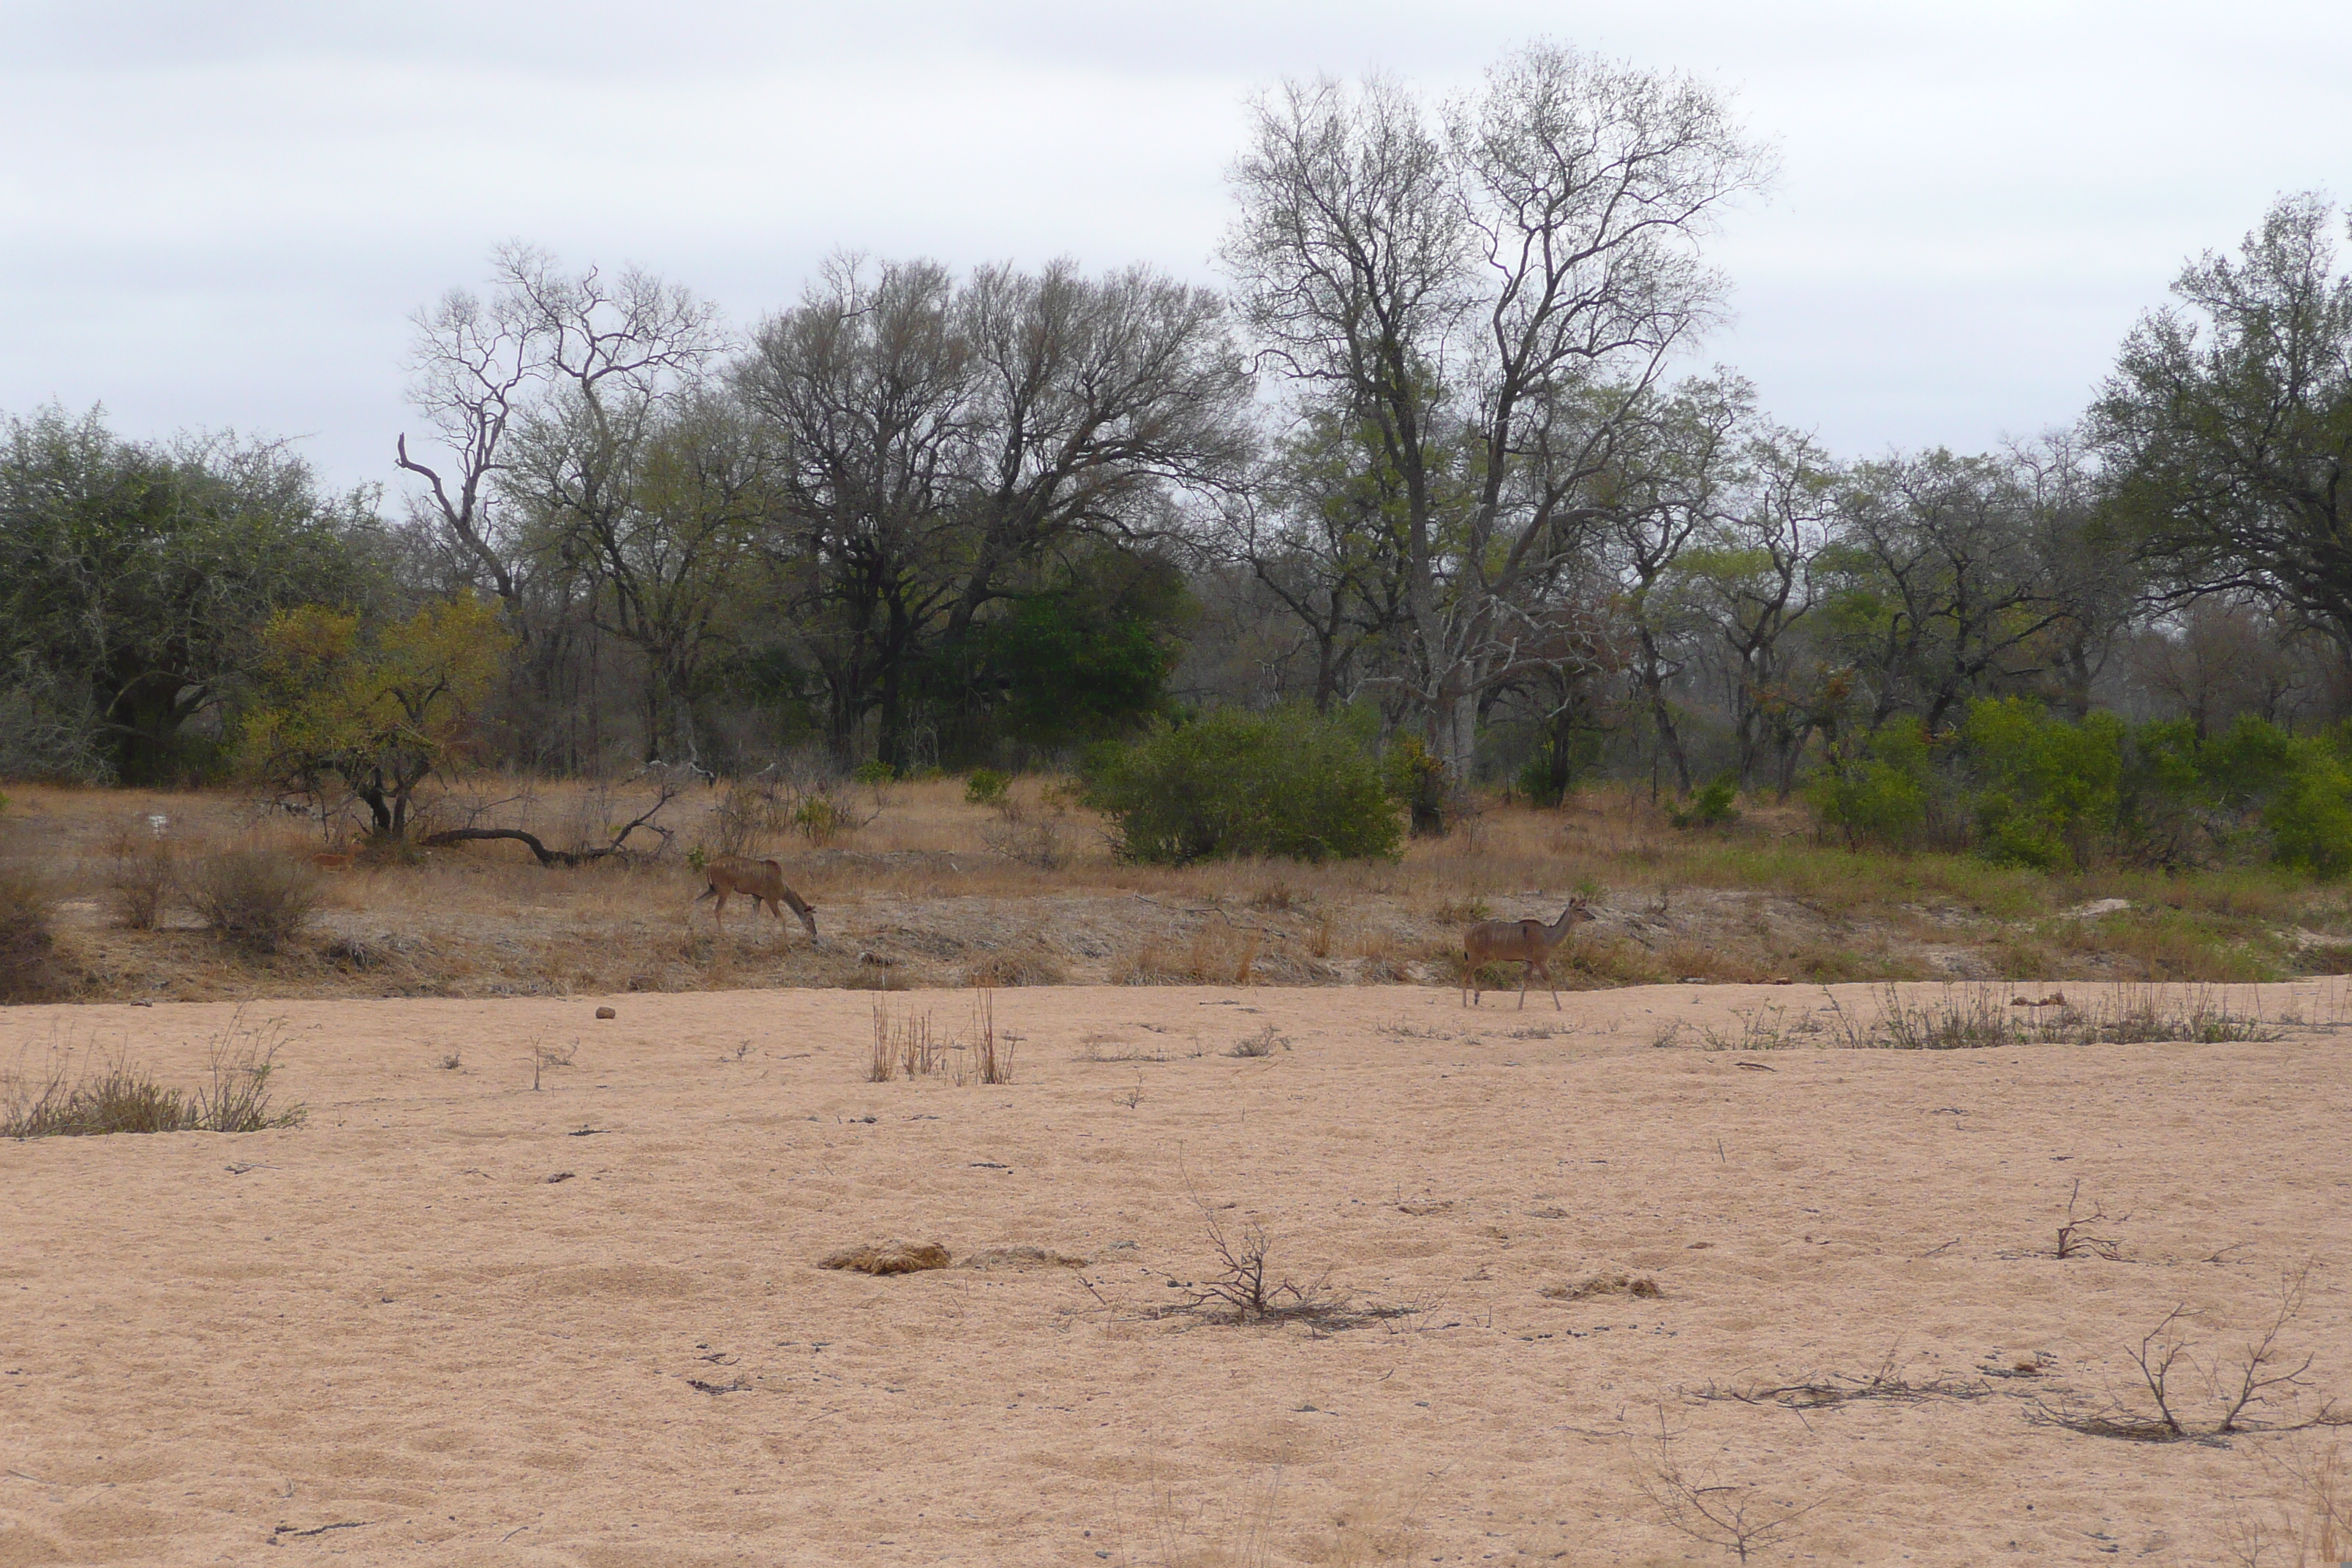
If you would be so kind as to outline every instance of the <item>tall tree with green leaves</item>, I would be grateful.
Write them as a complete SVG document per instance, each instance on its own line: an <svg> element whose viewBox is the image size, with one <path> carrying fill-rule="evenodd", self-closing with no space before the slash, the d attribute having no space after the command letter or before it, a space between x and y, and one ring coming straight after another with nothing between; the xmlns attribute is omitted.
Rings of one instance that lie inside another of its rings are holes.
<svg viewBox="0 0 2352 1568"><path fill-rule="evenodd" d="M2179 304L2148 314L2130 335L2091 413L2090 427L2112 481L2108 517L2158 573L2157 590L2177 599L2212 594L2251 594L2329 635L2352 654L2352 279L2337 269L2332 235L2339 215L2327 200L2310 193L2280 198L2234 258L2210 253L2185 268L2172 287Z"/></svg>
<svg viewBox="0 0 2352 1568"><path fill-rule="evenodd" d="M477 739L479 711L513 643L513 635L491 602L467 595L426 605L407 618L371 624L358 615L313 605L275 616L263 634L257 698L244 716L239 755L249 773L330 811L345 793L366 808L372 837L382 843L405 840L414 817L418 789L431 777L464 761Z"/></svg>
<svg viewBox="0 0 2352 1568"><path fill-rule="evenodd" d="M373 491L325 495L307 466L279 443L195 435L160 446L116 437L97 408L77 418L55 407L0 426L0 722L11 727L0 742L12 769L161 783L200 763L185 739L199 717L218 712L256 661L263 629L279 608L312 601L352 605L371 591L378 535Z"/></svg>

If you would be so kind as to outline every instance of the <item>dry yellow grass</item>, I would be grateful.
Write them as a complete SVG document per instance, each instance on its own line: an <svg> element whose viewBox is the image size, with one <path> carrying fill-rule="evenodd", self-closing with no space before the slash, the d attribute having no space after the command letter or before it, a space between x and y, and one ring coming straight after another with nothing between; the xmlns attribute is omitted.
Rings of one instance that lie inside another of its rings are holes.
<svg viewBox="0 0 2352 1568"><path fill-rule="evenodd" d="M1170 868L1120 863L1100 821L1032 778L1016 781L1010 798L1031 823L1050 816L1061 826L1050 868L1005 836L1000 814L965 802L960 779L892 784L861 798L878 814L823 846L730 813L727 789L690 786L659 818L673 835L658 854L550 870L515 843L470 844L388 860L239 795L11 786L13 837L49 864L62 890L58 994L87 999L200 999L247 995L476 995L809 985L888 990L920 984L1458 984L1462 927L1473 918L1552 917L1569 894L1591 894L1599 921L1576 931L1559 965L1563 989L1687 980L1747 983L1986 976L2249 981L2337 965L2352 920L2340 895L2270 874L2053 878L1948 856L1861 856L1817 843L1798 807L1754 807L1727 833L1677 833L1647 804L1618 792L1590 792L1557 812L1494 805L1452 838L1412 843L1399 862L1309 865L1239 861ZM121 929L112 911L123 844L152 841L155 817L184 867L215 850L259 847L324 863L324 904L310 937L275 957L230 952L178 906L150 930ZM521 826L556 846L598 845L652 800L644 787L479 779L437 804L440 822ZM823 942L814 949L765 929L715 931L686 856L696 846L775 857L816 911ZM2103 895L2127 898L2129 912L2067 919L2069 907Z"/></svg>

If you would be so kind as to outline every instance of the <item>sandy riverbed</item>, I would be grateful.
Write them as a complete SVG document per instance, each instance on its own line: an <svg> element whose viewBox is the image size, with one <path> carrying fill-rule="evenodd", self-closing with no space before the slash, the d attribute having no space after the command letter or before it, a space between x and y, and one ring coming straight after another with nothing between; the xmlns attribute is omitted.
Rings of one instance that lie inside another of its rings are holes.
<svg viewBox="0 0 2352 1568"><path fill-rule="evenodd" d="M164 1079L193 1082L226 1031L281 1037L276 1090L311 1112L299 1131L0 1143L0 1564L345 1561L471 1564L1673 1563L1731 1558L1669 1528L1667 1468L1763 1518L1803 1507L1762 1563L2221 1562L2254 1530L2289 1563L2328 1431L2153 1446L2036 1424L2031 1412L2137 1396L2128 1351L2175 1305L2194 1362L2227 1371L2275 1313L2281 1268L2313 1263L2302 1311L2282 1331L2311 1392L2258 1412L2279 1421L2352 1389L2352 1171L2341 982L2232 990L2231 1005L2301 1020L2262 1044L2023 1047L1958 1052L1710 1050L1757 1008L1819 1009L1819 988L1657 986L1465 1012L1450 991L1060 987L995 994L996 1029L1018 1036L1010 1086L868 1080L873 994L784 991L474 1002L433 1000L11 1009L0 1014L0 1067L64 1045L124 1053ZM1355 1317L1237 1327L1171 1310L1215 1275L1209 1223L1265 1229L1273 1279L1314 1285ZM869 1277L812 1267L835 1247L892 1237L941 1241L958 1257L1024 1245L1085 1263ZM1700 1396L1881 1372L1930 1394L1806 1410ZM2049 1257L2074 1182L2105 1209L2118 1260ZM971 1038L972 993L891 994L891 1015ZM1561 1301L1541 1291L1622 1272L1664 1293ZM2216 1408L2203 1377L2182 1373L2189 1416ZM1226 1054L1271 1027L1263 1058Z"/></svg>

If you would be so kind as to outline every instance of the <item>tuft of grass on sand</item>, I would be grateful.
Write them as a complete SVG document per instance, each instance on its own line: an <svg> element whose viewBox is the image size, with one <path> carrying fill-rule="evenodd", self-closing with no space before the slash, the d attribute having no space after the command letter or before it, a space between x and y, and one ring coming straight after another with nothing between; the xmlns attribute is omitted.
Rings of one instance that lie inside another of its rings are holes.
<svg viewBox="0 0 2352 1568"><path fill-rule="evenodd" d="M276 1103L269 1084L282 1040L275 1026L252 1032L233 1022L212 1047L208 1082L187 1089L159 1083L120 1051L105 1058L63 1047L53 1047L40 1070L0 1072L0 1136L21 1141L37 1137L188 1131L249 1132L297 1127L307 1118L306 1107Z"/></svg>

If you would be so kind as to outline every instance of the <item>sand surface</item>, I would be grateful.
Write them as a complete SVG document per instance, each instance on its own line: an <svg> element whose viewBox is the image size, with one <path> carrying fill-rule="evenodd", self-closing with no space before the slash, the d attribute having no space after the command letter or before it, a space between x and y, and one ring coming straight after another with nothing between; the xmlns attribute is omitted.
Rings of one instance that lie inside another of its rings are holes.
<svg viewBox="0 0 2352 1568"><path fill-rule="evenodd" d="M874 995L826 990L588 998L16 1008L0 1015L0 1066L64 1044L121 1050L163 1079L193 1082L225 1030L280 1034L278 1093L310 1108L300 1130L0 1143L0 1564L373 1562L484 1564L1668 1563L1732 1561L1667 1525L1657 1430L1686 1479L1761 1518L1805 1507L1759 1563L2221 1562L2253 1530L2277 1542L2309 1515L2288 1468L2323 1454L2329 1432L2149 1446L2035 1423L2032 1405L2138 1397L2127 1350L2179 1303L2184 1412L2209 1418L2209 1383L2274 1315L2280 1268L2313 1262L2302 1312L2282 1332L2312 1392L2259 1411L2277 1421L2352 1390L2346 1242L2352 1088L2328 984L2233 991L2231 1001L2306 1019L2270 1043L2020 1047L1958 1052L1704 1049L1756 1006L1819 1007L1819 989L1658 986L1465 1012L1450 991L1063 987L996 993L996 1028L1017 1037L1012 1085L867 1081ZM1176 1310L1216 1274L1208 1223L1265 1233L1273 1282L1316 1283L1359 1318L1236 1326ZM941 1241L958 1257L1024 1245L1086 1262L870 1277L812 1267L832 1249L891 1237ZM1881 1371L1966 1392L1808 1409L1699 1396ZM2119 1259L2049 1256L2074 1182L2111 1215ZM892 1016L970 1038L972 993L889 995ZM1557 1300L1541 1290L1624 1271L1664 1295ZM1271 1026L1270 1056L1225 1054Z"/></svg>

